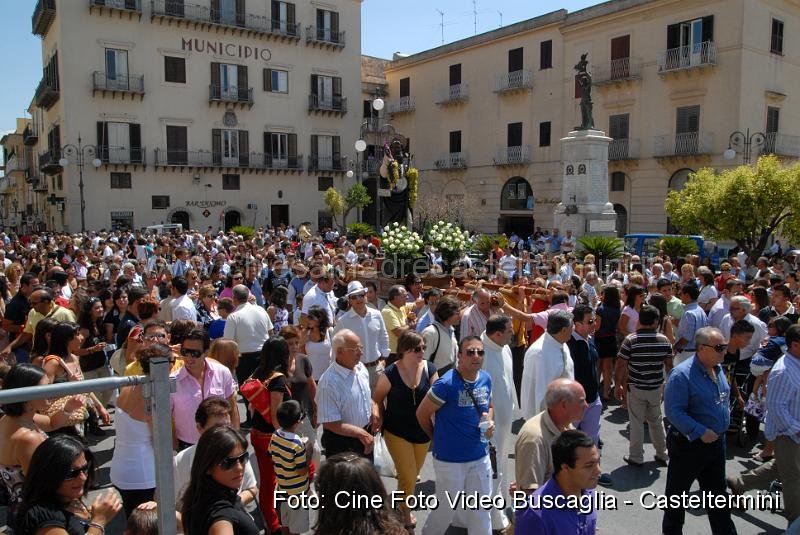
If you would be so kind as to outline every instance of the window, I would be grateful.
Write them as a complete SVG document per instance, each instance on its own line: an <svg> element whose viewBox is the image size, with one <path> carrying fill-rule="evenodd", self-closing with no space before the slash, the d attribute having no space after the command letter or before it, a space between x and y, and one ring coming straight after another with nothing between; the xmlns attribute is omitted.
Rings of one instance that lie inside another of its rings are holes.
<svg viewBox="0 0 800 535"><path fill-rule="evenodd" d="M452 86L461 84L461 64L454 64L449 67L449 85Z"/></svg>
<svg viewBox="0 0 800 535"><path fill-rule="evenodd" d="M521 177L513 177L506 182L501 192L501 210L533 210L533 194L531 186L525 178Z"/></svg>
<svg viewBox="0 0 800 535"><path fill-rule="evenodd" d="M131 173L123 172L110 172L110 189L132 189L131 181Z"/></svg>
<svg viewBox="0 0 800 535"><path fill-rule="evenodd" d="M540 43L540 69L547 69L552 68L552 40L548 40Z"/></svg>
<svg viewBox="0 0 800 535"><path fill-rule="evenodd" d="M508 73L519 71L523 69L523 48L522 47L514 49L508 51Z"/></svg>
<svg viewBox="0 0 800 535"><path fill-rule="evenodd" d="M222 174L222 190L240 190L240 174Z"/></svg>
<svg viewBox="0 0 800 535"><path fill-rule="evenodd" d="M169 195L152 195L152 209L168 209L170 206L170 199Z"/></svg>
<svg viewBox="0 0 800 535"><path fill-rule="evenodd" d="M699 122L700 106L689 106L687 107L681 107L676 109L676 134L684 134L697 133L699 130Z"/></svg>
<svg viewBox="0 0 800 535"><path fill-rule="evenodd" d="M244 10L244 2L233 0L217 0L211 2L212 8L210 12L212 21L218 23L233 26L239 25L244 27L244 21L245 17Z"/></svg>
<svg viewBox="0 0 800 535"><path fill-rule="evenodd" d="M114 231L124 231L133 229L133 212L131 211L110 212L111 228Z"/></svg>
<svg viewBox="0 0 800 535"><path fill-rule="evenodd" d="M129 90L128 62L128 50L105 49L105 83L107 89Z"/></svg>
<svg viewBox="0 0 800 535"><path fill-rule="evenodd" d="M247 67L242 65L226 64L223 63L211 62L211 74L212 98L232 101L245 100L249 99Z"/></svg>
<svg viewBox="0 0 800 535"><path fill-rule="evenodd" d="M342 161L340 143L340 136L316 135L311 135L311 162L312 168L327 170L342 170Z"/></svg>
<svg viewBox="0 0 800 535"><path fill-rule="evenodd" d="M212 157L215 165L220 165L224 167L247 167L249 164L249 137L248 132L243 130L217 129L212 129Z"/></svg>
<svg viewBox="0 0 800 535"><path fill-rule="evenodd" d="M339 13L321 9L317 9L317 36L317 40L338 43L340 42L339 23Z"/></svg>
<svg viewBox="0 0 800 535"><path fill-rule="evenodd" d="M166 125L167 161L169 165L186 165L188 162L187 135L187 127L183 126Z"/></svg>
<svg viewBox="0 0 800 535"><path fill-rule="evenodd" d="M133 123L105 122L96 122L98 156L104 163L121 164L142 163L143 154L141 144L141 128L139 124Z"/></svg>
<svg viewBox="0 0 800 535"><path fill-rule="evenodd" d="M329 188L333 187L333 177L318 177L318 191L323 192L327 191Z"/></svg>
<svg viewBox="0 0 800 535"><path fill-rule="evenodd" d="M410 79L411 78L407 77L399 80L399 94L400 98L406 97L410 96Z"/></svg>
<svg viewBox="0 0 800 535"><path fill-rule="evenodd" d="M549 147L551 143L551 122L540 122L539 125L539 147Z"/></svg>
<svg viewBox="0 0 800 535"><path fill-rule="evenodd" d="M776 134L779 130L779 119L780 109L776 107L767 107L767 118L765 132L768 134Z"/></svg>
<svg viewBox="0 0 800 535"><path fill-rule="evenodd" d="M615 140L620 139L628 139L629 135L629 114L621 114L619 115L615 115L609 116L609 137Z"/></svg>
<svg viewBox="0 0 800 535"><path fill-rule="evenodd" d="M520 147L522 144L522 129L523 125L520 121L516 123L509 123L507 126L507 147Z"/></svg>
<svg viewBox="0 0 800 535"><path fill-rule="evenodd" d="M315 74L311 76L311 89L312 99L316 108L332 110L337 110L341 109L343 104L342 95L342 81L341 77L335 77L319 75Z"/></svg>
<svg viewBox="0 0 800 535"><path fill-rule="evenodd" d="M164 56L165 76L165 81L168 82L186 84L186 75L185 58L168 56Z"/></svg>
<svg viewBox="0 0 800 535"><path fill-rule="evenodd" d="M271 5L272 23L272 31L278 32L287 35L296 36L297 32L295 10L295 5L288 2L273 0Z"/></svg>
<svg viewBox="0 0 800 535"><path fill-rule="evenodd" d="M295 168L298 166L297 149L297 135L293 133L281 133L265 132L264 137L264 151L266 155L266 164L272 167L285 168Z"/></svg>
<svg viewBox="0 0 800 535"><path fill-rule="evenodd" d="M461 131L451 131L449 134L449 151L452 155L452 153L461 153Z"/></svg>
<svg viewBox="0 0 800 535"><path fill-rule="evenodd" d="M318 211L318 229L330 228L333 227L333 219L332 215L328 212L324 211Z"/></svg>
<svg viewBox="0 0 800 535"><path fill-rule="evenodd" d="M784 23L783 21L776 19L772 19L771 41L770 48L770 52L781 55L783 55L783 45Z"/></svg>
<svg viewBox="0 0 800 535"><path fill-rule="evenodd" d="M610 179L610 192L621 192L625 191L625 173L617 171L612 173Z"/></svg>
<svg viewBox="0 0 800 535"><path fill-rule="evenodd" d="M58 190L62 190L64 189L63 184L63 176L62 174L58 174L57 177L57 188Z"/></svg>
<svg viewBox="0 0 800 535"><path fill-rule="evenodd" d="M701 43L714 41L713 35L714 15L682 22L667 26L667 49L673 49L681 47L692 47L691 53L700 53Z"/></svg>
<svg viewBox="0 0 800 535"><path fill-rule="evenodd" d="M264 91L282 93L288 93L288 71L275 69L264 69Z"/></svg>

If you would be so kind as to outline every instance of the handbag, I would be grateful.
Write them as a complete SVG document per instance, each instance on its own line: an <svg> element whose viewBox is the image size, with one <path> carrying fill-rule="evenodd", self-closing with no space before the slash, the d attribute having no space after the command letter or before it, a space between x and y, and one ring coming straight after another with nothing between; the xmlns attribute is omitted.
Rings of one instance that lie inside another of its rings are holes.
<svg viewBox="0 0 800 535"><path fill-rule="evenodd" d="M246 380L240 387L240 392L253 408L259 413L266 423L274 426L271 417L271 409L270 392L267 388L271 381L278 377L285 375L276 371L264 381L251 377Z"/></svg>
<svg viewBox="0 0 800 535"><path fill-rule="evenodd" d="M373 455L374 459L373 463L376 470L381 476L390 478L397 477L397 474L394 462L385 443L382 433L378 433L374 439L374 448Z"/></svg>
<svg viewBox="0 0 800 535"><path fill-rule="evenodd" d="M488 441L488 447L493 480L498 478L497 463L497 453L495 445ZM479 421L482 417L482 413L471 389L466 388L466 385L464 388L471 400L479 416ZM464 382L463 378L458 371L454 369L455 374Z"/></svg>

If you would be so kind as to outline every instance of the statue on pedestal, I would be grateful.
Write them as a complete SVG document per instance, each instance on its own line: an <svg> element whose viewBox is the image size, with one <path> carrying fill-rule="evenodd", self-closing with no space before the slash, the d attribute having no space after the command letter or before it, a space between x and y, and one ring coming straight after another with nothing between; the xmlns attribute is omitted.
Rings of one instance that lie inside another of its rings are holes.
<svg viewBox="0 0 800 535"><path fill-rule="evenodd" d="M593 108L591 96L592 77L586 70L588 65L587 58L588 53L583 53L580 60L574 68L577 72L577 82L579 86L581 95L580 110L581 108L581 125L574 128L577 130L585 130L594 129L594 122L592 114L592 108Z"/></svg>

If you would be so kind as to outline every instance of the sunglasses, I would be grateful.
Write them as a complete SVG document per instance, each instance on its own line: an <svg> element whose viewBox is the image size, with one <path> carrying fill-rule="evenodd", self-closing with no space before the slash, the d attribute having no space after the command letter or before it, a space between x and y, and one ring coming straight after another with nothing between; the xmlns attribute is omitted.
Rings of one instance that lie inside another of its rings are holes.
<svg viewBox="0 0 800 535"><path fill-rule="evenodd" d="M485 354L485 350L475 348L465 349L464 354L472 356L477 355L483 357Z"/></svg>
<svg viewBox="0 0 800 535"><path fill-rule="evenodd" d="M424 345L420 346L419 346L412 349L413 352L418 353L422 353L426 351L426 346Z"/></svg>
<svg viewBox="0 0 800 535"><path fill-rule="evenodd" d="M700 344L703 346L711 348L716 352L718 353L722 353L728 348L727 344L720 344L714 345L704 344Z"/></svg>
<svg viewBox="0 0 800 535"><path fill-rule="evenodd" d="M237 464L241 464L243 469L247 463L249 459L249 452L245 451L245 452L235 457L227 457L219 462L219 467L223 470L227 471L233 469Z"/></svg>
<svg viewBox="0 0 800 535"><path fill-rule="evenodd" d="M82 474L88 474L90 467L88 463L87 463L82 466L77 468L70 469L67 473L64 478L66 480L70 480L75 479Z"/></svg>
<svg viewBox="0 0 800 535"><path fill-rule="evenodd" d="M163 340L167 338L167 334L165 333L160 333L158 334L153 334L145 336L143 336L143 339L148 341L152 341Z"/></svg>
<svg viewBox="0 0 800 535"><path fill-rule="evenodd" d="M185 357L200 358L203 356L203 350L183 348L183 346L180 350L180 354Z"/></svg>

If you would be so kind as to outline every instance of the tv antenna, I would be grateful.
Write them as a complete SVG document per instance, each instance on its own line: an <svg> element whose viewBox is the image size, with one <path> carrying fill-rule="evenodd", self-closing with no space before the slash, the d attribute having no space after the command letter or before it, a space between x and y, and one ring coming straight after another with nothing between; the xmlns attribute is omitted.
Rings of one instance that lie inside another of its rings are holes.
<svg viewBox="0 0 800 535"><path fill-rule="evenodd" d="M441 18L440 26L441 32L441 44L444 45L444 15L445 15L443 11L438 9L435 9L439 14Z"/></svg>
<svg viewBox="0 0 800 535"><path fill-rule="evenodd" d="M503 25L503 13L501 11L497 11L498 15L499 13L500 22L499 27L502 27Z"/></svg>
<svg viewBox="0 0 800 535"><path fill-rule="evenodd" d="M476 4L477 0L472 0L473 6L473 17L474 31L474 35L477 35L477 9Z"/></svg>

